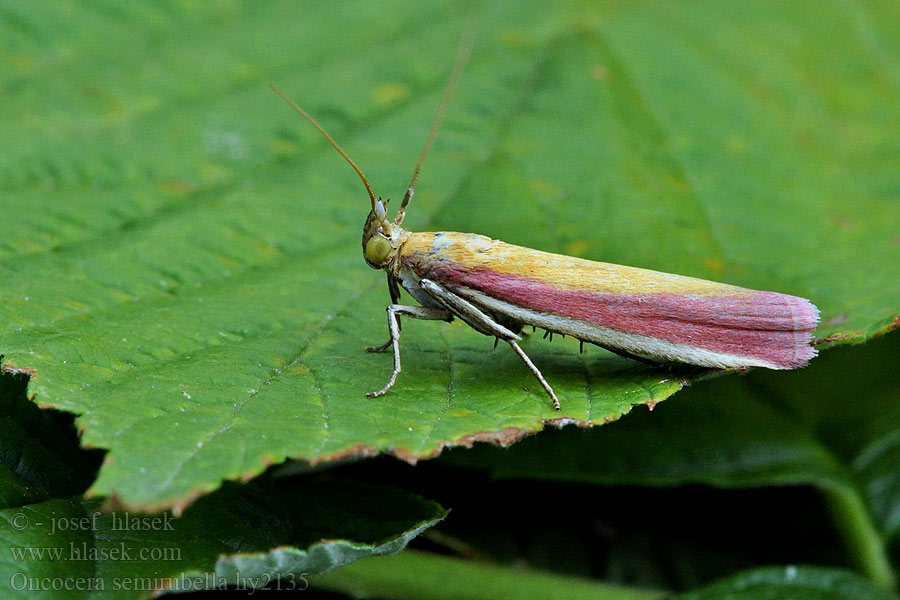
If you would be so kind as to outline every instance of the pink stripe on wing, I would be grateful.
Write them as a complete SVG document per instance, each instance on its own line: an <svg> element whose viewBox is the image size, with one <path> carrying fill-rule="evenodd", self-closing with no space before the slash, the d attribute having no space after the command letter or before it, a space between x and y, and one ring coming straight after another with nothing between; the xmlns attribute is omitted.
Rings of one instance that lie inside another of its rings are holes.
<svg viewBox="0 0 900 600"><path fill-rule="evenodd" d="M702 297L667 293L623 294L560 289L544 282L481 268L469 270L453 262L436 260L423 276L452 287L468 287L509 303L536 311L575 319L619 331L638 334L679 344L733 355L757 358L786 369L802 366L816 354L809 345L810 335L818 319L817 309L806 299L767 291L741 290L740 294Z"/></svg>

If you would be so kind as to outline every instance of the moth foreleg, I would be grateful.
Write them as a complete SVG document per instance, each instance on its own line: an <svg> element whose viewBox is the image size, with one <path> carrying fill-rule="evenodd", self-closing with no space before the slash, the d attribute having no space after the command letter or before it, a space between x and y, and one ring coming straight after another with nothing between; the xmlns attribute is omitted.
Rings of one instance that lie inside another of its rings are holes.
<svg viewBox="0 0 900 600"><path fill-rule="evenodd" d="M419 283L422 288L466 323L478 331L502 339L508 343L523 361L531 372L539 381L552 400L555 410L560 410L560 404L553 390L539 370L515 341L520 339L520 336L497 322L469 301L447 290L430 280L422 279Z"/></svg>
<svg viewBox="0 0 900 600"><path fill-rule="evenodd" d="M398 305L400 300L400 293L397 279L389 273L387 275L387 281L392 305ZM375 346L368 346L364 349L368 352L382 352L392 345L392 339L389 338L388 341L381 345ZM398 318L397 322L398 328L402 330L402 326Z"/></svg>
<svg viewBox="0 0 900 600"><path fill-rule="evenodd" d="M394 364L393 371L386 385L379 390L366 393L369 398L383 395L393 386L401 370L400 353L399 347L400 329L398 315L402 315L424 320L449 320L453 315L448 311L438 308L392 304L386 307L390 337L389 341L382 346L366 347L366 351L380 351L386 349L389 345L393 345Z"/></svg>

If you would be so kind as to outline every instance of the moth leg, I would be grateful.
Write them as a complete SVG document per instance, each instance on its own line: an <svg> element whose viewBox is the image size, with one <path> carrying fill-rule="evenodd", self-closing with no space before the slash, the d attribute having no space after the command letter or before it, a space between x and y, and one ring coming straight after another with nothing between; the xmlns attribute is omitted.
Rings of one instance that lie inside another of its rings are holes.
<svg viewBox="0 0 900 600"><path fill-rule="evenodd" d="M426 291L459 318L478 331L487 335L493 336L508 342L514 350L541 384L552 400L555 410L560 410L560 404L556 395L537 367L516 343L521 337L494 320L469 301L445 289L428 279L422 279L419 283L420 287Z"/></svg>
<svg viewBox="0 0 900 600"><path fill-rule="evenodd" d="M400 293L397 279L389 273L387 275L387 281L392 305L398 305L400 300ZM392 345L392 340L390 337L388 341L381 345L375 346L368 346L364 349L368 352L382 352ZM398 318L398 329L402 330L401 324Z"/></svg>
<svg viewBox="0 0 900 600"><path fill-rule="evenodd" d="M541 384L552 400L556 411L561 410L560 404L553 390L549 384L544 378L539 370L514 340L506 340Z"/></svg>
<svg viewBox="0 0 900 600"><path fill-rule="evenodd" d="M383 346L375 347L368 347L366 351L379 351L384 349L389 345L393 346L394 367L390 378L384 387L376 391L366 393L366 397L370 398L383 395L393 386L401 370L400 353L399 347L400 329L398 315L402 315L424 320L448 320L453 317L451 312L438 308L433 308L393 304L388 306L386 310L387 314L390 336L389 342Z"/></svg>
<svg viewBox="0 0 900 600"><path fill-rule="evenodd" d="M381 345L373 346L366 346L364 351L368 352L377 353L382 352L392 345L392 339L389 338L388 341ZM398 322L398 330L399 328L399 320Z"/></svg>

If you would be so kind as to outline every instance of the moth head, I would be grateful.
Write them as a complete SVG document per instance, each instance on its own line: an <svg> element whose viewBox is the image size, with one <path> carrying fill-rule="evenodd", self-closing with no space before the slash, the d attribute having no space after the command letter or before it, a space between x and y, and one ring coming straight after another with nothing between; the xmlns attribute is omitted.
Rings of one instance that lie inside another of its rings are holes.
<svg viewBox="0 0 900 600"><path fill-rule="evenodd" d="M386 214L386 204L390 201L379 198L368 215L363 230L362 243L364 258L369 266L376 269L382 269L390 262L394 255L393 237L399 228L389 221Z"/></svg>
<svg viewBox="0 0 900 600"><path fill-rule="evenodd" d="M441 101L427 140L419 156L411 179L394 220L388 221L385 208L388 201L375 196L371 186L362 171L340 146L314 118L275 87L270 86L275 92L318 130L355 171L365 187L371 202L371 209L365 222L362 239L364 257L368 265L376 269L386 269L396 256L405 234L402 225L408 205L413 196L418 175L424 161L435 139L471 49L472 41L471 36L464 34L461 40L456 63Z"/></svg>

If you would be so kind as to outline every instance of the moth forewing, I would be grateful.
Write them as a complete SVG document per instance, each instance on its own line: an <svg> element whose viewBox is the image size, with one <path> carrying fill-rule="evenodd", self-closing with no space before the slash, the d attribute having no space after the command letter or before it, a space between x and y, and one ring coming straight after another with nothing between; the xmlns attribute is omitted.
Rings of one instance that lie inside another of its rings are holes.
<svg viewBox="0 0 900 600"><path fill-rule="evenodd" d="M483 312L617 350L662 360L717 368L748 367L791 369L805 365L817 352L810 346L811 334L818 320L818 310L806 299L774 292L760 291L683 276L559 255L516 246L475 234L442 232L411 234L399 255L401 267L463 298Z"/></svg>

